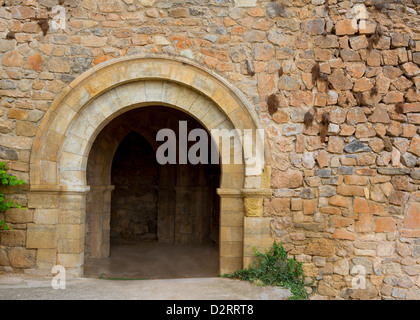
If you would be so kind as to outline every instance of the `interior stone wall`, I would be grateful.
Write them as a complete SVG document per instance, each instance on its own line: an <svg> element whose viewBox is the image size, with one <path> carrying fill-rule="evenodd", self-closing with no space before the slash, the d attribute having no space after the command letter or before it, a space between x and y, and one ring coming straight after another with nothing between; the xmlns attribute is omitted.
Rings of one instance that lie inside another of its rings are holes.
<svg viewBox="0 0 420 320"><path fill-rule="evenodd" d="M139 133L129 133L121 142L115 154L111 171L111 183L116 187L112 193L111 208L111 238L132 238L142 240L157 240L158 191L159 175L159 169L154 150L144 138Z"/></svg>

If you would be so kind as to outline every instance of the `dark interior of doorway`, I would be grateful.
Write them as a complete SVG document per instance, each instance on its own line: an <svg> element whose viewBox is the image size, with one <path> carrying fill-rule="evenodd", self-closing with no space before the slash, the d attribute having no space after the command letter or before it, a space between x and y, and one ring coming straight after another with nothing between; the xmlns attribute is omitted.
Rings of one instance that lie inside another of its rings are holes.
<svg viewBox="0 0 420 320"><path fill-rule="evenodd" d="M154 106L135 109L120 116L127 120L118 122L130 124L132 129L121 141L114 156L111 172L111 184L115 186L111 199L110 240L110 256L102 259L90 259L85 262L85 275L121 278L163 279L170 278L210 277L218 275L219 265L218 241L219 237L219 201L216 189L220 182L220 166L210 164L187 165L173 164L159 165L156 160L156 151L159 144L164 143L149 140L161 129L166 128L172 129L179 138L178 126L180 121L187 121L188 131L198 128L204 129L200 123L188 115L178 110L166 107ZM148 137L143 136L142 132L148 132ZM195 143L190 141L189 146Z"/></svg>

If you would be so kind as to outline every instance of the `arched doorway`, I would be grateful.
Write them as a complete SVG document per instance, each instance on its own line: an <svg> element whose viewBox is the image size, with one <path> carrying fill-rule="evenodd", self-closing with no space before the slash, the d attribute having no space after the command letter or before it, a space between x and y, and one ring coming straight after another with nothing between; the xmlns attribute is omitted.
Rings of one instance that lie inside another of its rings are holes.
<svg viewBox="0 0 420 320"><path fill-rule="evenodd" d="M102 193L101 211L107 211L111 203L112 184L110 180L97 184L97 191L87 184L87 165L90 152L98 135L113 119L133 109L149 106L166 106L180 110L198 120L208 132L215 129L258 131L262 128L253 107L239 90L228 81L213 71L189 59L166 55L146 54L111 59L92 68L76 79L57 97L44 116L34 139L30 163L30 191L28 195L28 208L47 212L57 217L49 224L30 224L27 229L27 239L42 239L42 241L31 241L33 248L38 250L37 261L38 268L50 274L52 265L59 264L65 267L68 274L83 275L86 233L87 192ZM271 177L269 143L263 143L263 156L253 163L221 164L220 187L217 191L220 198L220 238L219 247L220 273L233 272L248 264L254 253L253 248L269 247L273 242L267 228L269 221L261 215L263 198L271 196L270 181ZM100 229L95 244L100 257L108 250ZM241 142L239 148L231 148L231 154L242 151L246 146ZM102 170L110 173L109 161L103 160ZM256 150L255 140L249 143ZM102 214L101 219L107 218Z"/></svg>
<svg viewBox="0 0 420 320"><path fill-rule="evenodd" d="M172 130L178 140L182 138L179 131L180 123L187 128L186 134L198 129L205 130L197 120L177 109L159 106L148 106L131 110L112 120L101 132L96 139L89 154L87 169L87 182L91 189L87 196L85 260L85 275L96 277L101 274L116 277L165 278L217 276L219 269L219 200L216 191L220 183L220 168L218 164L212 164L209 153L204 164L159 164L156 158L157 149L164 143L155 140L159 130ZM111 204L104 202L104 197L108 197L111 189ZM211 150L212 141L210 137L207 150ZM111 186L107 185L110 178Z"/></svg>

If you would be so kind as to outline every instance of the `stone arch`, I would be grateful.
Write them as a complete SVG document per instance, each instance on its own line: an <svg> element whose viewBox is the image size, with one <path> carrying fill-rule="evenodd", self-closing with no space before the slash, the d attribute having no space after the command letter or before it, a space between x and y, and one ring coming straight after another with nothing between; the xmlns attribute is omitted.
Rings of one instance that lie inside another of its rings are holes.
<svg viewBox="0 0 420 320"><path fill-rule="evenodd" d="M83 248L85 233L86 194L89 190L86 180L86 170L89 153L93 143L100 132L112 119L129 110L146 106L161 105L179 109L195 118L209 131L213 129L261 129L261 124L244 95L228 81L213 71L197 63L184 58L165 55L148 54L113 59L96 66L84 73L63 90L45 114L34 140L30 163L30 192L28 198L28 206L41 213L51 215L51 224L29 225L27 246L38 249L38 268L50 270L51 265L60 264L77 274L83 273ZM252 249L249 255L247 241L264 237L255 230L247 230L246 217L261 218L263 197L271 195L270 184L270 158L268 144L264 143L264 170L250 174L247 165L221 164L221 184L218 192L221 197L221 210L220 272L237 271L252 255Z"/></svg>

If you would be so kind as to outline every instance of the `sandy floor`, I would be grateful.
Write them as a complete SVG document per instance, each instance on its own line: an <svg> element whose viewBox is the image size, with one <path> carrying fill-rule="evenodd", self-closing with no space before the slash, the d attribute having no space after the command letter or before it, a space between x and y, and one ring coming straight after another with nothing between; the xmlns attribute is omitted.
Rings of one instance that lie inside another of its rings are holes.
<svg viewBox="0 0 420 320"><path fill-rule="evenodd" d="M53 277L38 277L20 274L0 275L0 300L286 300L291 294L289 290L279 287L260 287L244 281L222 278L201 278L179 279L145 280L106 280L87 278L71 278L66 281L65 289L53 289L51 283ZM5 306L7 310L12 309Z"/></svg>
<svg viewBox="0 0 420 320"><path fill-rule="evenodd" d="M85 264L84 277L93 278L98 278L99 276L129 278L158 279L193 278L204 277L217 277L219 268L218 247L209 245L204 246L190 245L179 245L163 244L155 242L140 242L132 240L113 241L111 245L110 257L102 259L89 259Z"/></svg>
<svg viewBox="0 0 420 320"><path fill-rule="evenodd" d="M218 277L218 248L209 246L182 246L154 243L140 243L132 241L125 241L111 246L111 254L109 258L98 260L89 260L85 266L85 275L81 278L66 278L66 289L53 289L52 284L53 276L39 276L20 274L0 274L0 300L113 300L265 300L283 300L288 298L291 294L289 290L279 287L262 287L243 281ZM132 280L138 278L152 280ZM104 277L99 279L100 274Z"/></svg>

